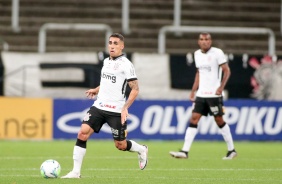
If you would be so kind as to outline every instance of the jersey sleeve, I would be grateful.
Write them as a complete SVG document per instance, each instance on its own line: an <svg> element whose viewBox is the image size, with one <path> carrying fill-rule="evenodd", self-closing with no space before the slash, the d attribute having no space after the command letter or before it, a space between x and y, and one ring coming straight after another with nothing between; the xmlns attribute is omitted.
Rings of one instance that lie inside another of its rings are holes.
<svg viewBox="0 0 282 184"><path fill-rule="evenodd" d="M199 54L198 53L200 52L196 51L195 50L194 55L195 67L198 68L198 59L199 55L198 57Z"/></svg>
<svg viewBox="0 0 282 184"><path fill-rule="evenodd" d="M128 62L125 62L124 70L126 78L126 79L130 81L131 80L137 80L137 77L134 66L133 65L130 61L126 61Z"/></svg>
<svg viewBox="0 0 282 184"><path fill-rule="evenodd" d="M218 49L218 54L217 52L218 56L218 60L217 58L218 65L223 65L221 64L227 63L227 60L224 53L221 49Z"/></svg>

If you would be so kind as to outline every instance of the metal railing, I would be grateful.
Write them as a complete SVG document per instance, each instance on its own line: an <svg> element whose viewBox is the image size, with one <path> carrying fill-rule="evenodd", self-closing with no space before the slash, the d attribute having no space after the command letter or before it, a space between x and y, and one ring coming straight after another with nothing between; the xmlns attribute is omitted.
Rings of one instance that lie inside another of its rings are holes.
<svg viewBox="0 0 282 184"><path fill-rule="evenodd" d="M274 32L270 29L269 28L251 27L218 27L198 26L164 26L159 30L158 39L158 53L163 54L165 53L166 43L166 33L169 32L173 32L171 33L178 32L195 33L206 32L215 33L234 34L267 34L268 36L268 53L271 57L275 55L275 36Z"/></svg>
<svg viewBox="0 0 282 184"><path fill-rule="evenodd" d="M129 11L130 7L129 0L122 0L122 32L125 34L129 34L131 32L129 26L130 17L129 14L130 14Z"/></svg>
<svg viewBox="0 0 282 184"><path fill-rule="evenodd" d="M19 21L19 8L20 4L19 1L21 0L12 0L12 4L11 19L11 26L13 31L16 32L20 32L21 28L20 30Z"/></svg>
<svg viewBox="0 0 282 184"><path fill-rule="evenodd" d="M41 53L45 53L46 51L46 34L47 30L84 30L88 31L93 30L100 31L104 31L106 32L105 39L105 51L107 51L108 42L109 36L113 33L111 27L105 24L89 24L63 23L47 23L43 25L42 25L39 32L38 45L38 52Z"/></svg>

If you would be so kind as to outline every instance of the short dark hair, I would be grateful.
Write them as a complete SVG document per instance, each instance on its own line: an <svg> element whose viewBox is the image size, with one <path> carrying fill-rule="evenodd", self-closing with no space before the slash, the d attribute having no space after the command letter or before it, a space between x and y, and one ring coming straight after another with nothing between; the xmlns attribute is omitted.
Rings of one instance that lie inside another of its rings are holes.
<svg viewBox="0 0 282 184"><path fill-rule="evenodd" d="M209 35L211 40L211 38L212 38L210 33L208 32L202 32L199 34L199 38L201 35Z"/></svg>
<svg viewBox="0 0 282 184"><path fill-rule="evenodd" d="M124 36L119 33L114 33L109 37L113 37L121 39L120 40L124 42Z"/></svg>

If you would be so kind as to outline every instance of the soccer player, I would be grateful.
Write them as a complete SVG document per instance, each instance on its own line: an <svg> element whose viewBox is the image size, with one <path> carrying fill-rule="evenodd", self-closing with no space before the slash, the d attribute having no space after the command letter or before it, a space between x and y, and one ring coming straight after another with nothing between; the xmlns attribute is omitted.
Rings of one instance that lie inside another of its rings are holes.
<svg viewBox="0 0 282 184"><path fill-rule="evenodd" d="M236 158L237 154L234 147L233 140L230 130L229 126L223 119L224 111L223 102L224 88L229 78L231 73L228 64L227 60L222 50L215 47L211 47L212 43L212 39L210 33L200 33L198 40L198 44L200 48L194 53L195 63L197 70L194 81L190 96L190 99L194 104L192 115L189 126L186 131L184 140L184 144L182 148L179 152L172 151L168 153L173 157L178 158L188 158L188 153L195 137L197 132L198 123L202 115L205 116L209 114L213 116L227 145L228 151L226 155L223 159L231 159ZM223 71L223 77L221 76ZM196 92L196 98L194 97Z"/></svg>
<svg viewBox="0 0 282 184"><path fill-rule="evenodd" d="M115 146L119 150L124 151L137 152L138 154L139 166L142 171L146 167L148 160L148 147L145 145L141 145L132 140L126 140L127 132L127 124L126 120L128 115L128 109L135 100L139 92L138 82L134 67L130 61L122 54L124 47L124 37L118 33L114 33L109 37L108 48L109 54L110 56L103 61L103 66L101 72L101 77L100 86L93 89L90 89L85 92L88 98L94 98L97 94L97 98L94 103L85 116L82 122L80 130L78 133L77 140L73 152L73 170L61 178L80 178L81 167L86 151L86 144L88 139L94 132L98 133L105 122L110 126ZM131 90L127 100L125 94L127 82Z"/></svg>

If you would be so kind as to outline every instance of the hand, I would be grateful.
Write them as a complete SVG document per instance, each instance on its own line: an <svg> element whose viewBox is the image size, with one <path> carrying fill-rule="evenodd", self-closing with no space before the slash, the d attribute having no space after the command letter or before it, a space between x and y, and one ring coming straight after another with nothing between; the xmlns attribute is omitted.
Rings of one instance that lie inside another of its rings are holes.
<svg viewBox="0 0 282 184"><path fill-rule="evenodd" d="M221 97L223 89L219 87L216 91L216 95L220 95Z"/></svg>
<svg viewBox="0 0 282 184"><path fill-rule="evenodd" d="M128 115L128 109L127 108L123 108L121 112L121 124L123 125L127 119Z"/></svg>
<svg viewBox="0 0 282 184"><path fill-rule="evenodd" d="M86 96L90 99L94 99L95 97L98 93L99 92L95 89L90 89L86 91L85 92Z"/></svg>
<svg viewBox="0 0 282 184"><path fill-rule="evenodd" d="M191 92L189 97L190 101L194 102L195 100L195 93L193 92Z"/></svg>

